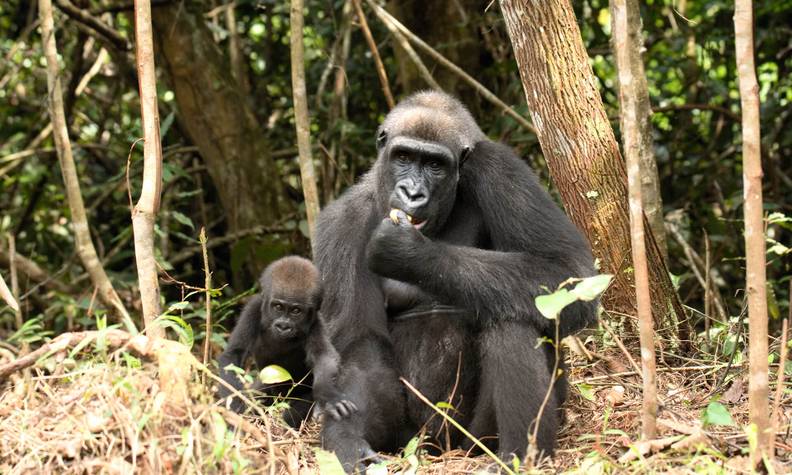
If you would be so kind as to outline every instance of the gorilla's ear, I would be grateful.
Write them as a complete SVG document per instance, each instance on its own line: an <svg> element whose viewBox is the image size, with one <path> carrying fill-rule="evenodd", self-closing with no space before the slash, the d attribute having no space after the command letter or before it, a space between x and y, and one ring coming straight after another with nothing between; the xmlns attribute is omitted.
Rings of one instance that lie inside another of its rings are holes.
<svg viewBox="0 0 792 475"><path fill-rule="evenodd" d="M460 168L465 162L470 155L471 151L472 150L470 146L465 146L462 150L460 154L459 164Z"/></svg>
<svg viewBox="0 0 792 475"><path fill-rule="evenodd" d="M382 129L383 130L380 130L376 140L376 146L378 151L382 149L386 143L388 138L386 130Z"/></svg>

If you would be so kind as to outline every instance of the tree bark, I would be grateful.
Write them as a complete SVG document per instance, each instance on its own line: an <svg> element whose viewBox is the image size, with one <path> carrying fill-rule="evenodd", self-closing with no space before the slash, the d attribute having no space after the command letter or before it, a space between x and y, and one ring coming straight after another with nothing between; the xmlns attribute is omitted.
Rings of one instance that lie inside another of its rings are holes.
<svg viewBox="0 0 792 475"><path fill-rule="evenodd" d="M132 211L132 218L135 253L143 315L147 336L154 338L162 338L164 334L163 328L154 322L160 313L160 296L157 265L154 250L154 228L160 201L162 178L162 157L153 44L150 0L135 0L134 5L136 62L138 72L142 127L144 136L144 162L142 192L139 200Z"/></svg>
<svg viewBox="0 0 792 475"><path fill-rule="evenodd" d="M627 0L624 6L627 24L624 33L626 37L621 41L616 40L614 7L622 2L610 2L614 54L617 58L616 64L619 74L624 67L629 69L633 82L630 86L637 110L638 148L641 172L640 183L643 210L665 263L668 259L665 231L663 206L660 188L660 180L654 152L651 118L653 112L651 106L641 53L643 48L642 25L638 0ZM620 49L627 49L622 62L617 59L623 53Z"/></svg>
<svg viewBox="0 0 792 475"><path fill-rule="evenodd" d="M644 441L654 439L656 435L657 397L654 336L643 216L643 167L646 156L645 126L648 105L646 93L646 84L639 51L634 42L635 24L641 22L633 17L638 11L635 0L612 0L610 4L612 23L612 31L618 74L622 137L624 153L627 165L632 255L634 266L639 331L641 351L643 395L641 436Z"/></svg>
<svg viewBox="0 0 792 475"><path fill-rule="evenodd" d="M200 1L186 0L173 5L158 7L153 12L155 42L161 57L161 70L165 72L174 91L179 111L179 120L189 137L199 149L217 190L231 230L236 231L274 222L281 213L280 200L282 185L263 130L234 78L228 72L228 59L221 53L205 23Z"/></svg>
<svg viewBox="0 0 792 475"><path fill-rule="evenodd" d="M47 64L47 77L49 112L53 127L53 136L64 181L68 204L71 214L77 252L94 285L98 290L98 296L103 303L118 314L130 332L137 332L130 317L113 287L98 257L90 235L89 227L81 192L64 113L63 98L55 37L52 4L51 0L39 0L39 14L41 23L42 37Z"/></svg>
<svg viewBox="0 0 792 475"><path fill-rule="evenodd" d="M569 216L588 237L602 272L615 274L614 283L604 297L606 308L628 314L635 314L635 291L632 285L627 180L624 164L605 111L572 8L568 0L553 0L539 4L522 0L500 0L501 7L516 57L533 122L554 183L558 189ZM659 332L675 337L680 321L685 315L653 236L649 231L647 251L653 315ZM683 330L679 336L684 340L687 336Z"/></svg>
<svg viewBox="0 0 792 475"><path fill-rule="evenodd" d="M750 455L753 466L757 466L765 456L770 456L770 433L768 397L768 322L766 284L765 240L763 214L759 95L759 89L755 72L753 30L754 22L752 0L736 0L734 17L736 57L742 115L744 204L746 263L746 288L749 318L749 414L751 423L756 426L758 440Z"/></svg>
<svg viewBox="0 0 792 475"><path fill-rule="evenodd" d="M314 239L316 218L319 213L319 201L310 140L310 122L308 110L304 63L303 24L303 0L291 0L290 20L291 66L291 74L295 115L295 123L299 154L300 171L309 231L311 243Z"/></svg>

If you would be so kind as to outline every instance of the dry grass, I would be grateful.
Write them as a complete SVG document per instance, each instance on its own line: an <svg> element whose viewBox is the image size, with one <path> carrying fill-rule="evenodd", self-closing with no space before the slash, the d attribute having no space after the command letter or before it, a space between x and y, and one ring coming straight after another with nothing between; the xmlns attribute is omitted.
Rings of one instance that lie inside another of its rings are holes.
<svg viewBox="0 0 792 475"><path fill-rule="evenodd" d="M182 409L166 405L154 365L119 351L105 355L92 349L71 359L55 356L33 368L28 374L16 373L0 387L0 474L47 473L284 473L292 475L318 472L314 451L317 445L317 426L312 423L297 432L272 417L231 427L226 409L215 405L209 389L199 383L197 373L190 387L191 403ZM699 421L721 372L693 360L680 366L701 367L693 370L665 370L658 375L659 393L663 406L660 438L676 436L671 442L688 441L688 447L671 449L672 442L658 445L659 453L642 455L629 462L618 462L639 433L640 382L635 375L612 376L625 370L619 362L621 355L617 349L591 364L573 360L569 375L572 385L556 459L525 471L538 472L621 473L747 473L742 453L748 446L743 428L747 423L747 390L732 389L727 405L736 425L701 428ZM440 456L390 457L389 472L417 470L429 474L472 473L494 469L494 463L483 456L469 457L461 451L451 451ZM789 429L792 410L787 390L778 442L780 455L777 473L791 473ZM9 362L9 352L0 352L0 364ZM583 391L592 399L583 398L578 384L587 384Z"/></svg>

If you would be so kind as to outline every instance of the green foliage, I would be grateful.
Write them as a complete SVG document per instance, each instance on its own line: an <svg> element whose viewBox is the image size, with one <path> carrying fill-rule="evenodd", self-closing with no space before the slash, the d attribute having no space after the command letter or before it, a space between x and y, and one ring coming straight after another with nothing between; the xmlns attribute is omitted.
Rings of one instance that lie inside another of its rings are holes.
<svg viewBox="0 0 792 475"><path fill-rule="evenodd" d="M606 274L580 279L571 279L562 283L556 291L550 294L536 297L535 301L537 308L544 317L549 319L555 320L563 309L567 306L577 301L591 301L597 298L605 291L613 277L612 275ZM575 282L575 286L570 289L566 288Z"/></svg>
<svg viewBox="0 0 792 475"><path fill-rule="evenodd" d="M316 448L314 452L320 475L345 475L345 472L340 462L335 454L331 452Z"/></svg>
<svg viewBox="0 0 792 475"><path fill-rule="evenodd" d="M722 404L716 401L711 401L704 411L701 418L702 423L705 427L711 425L735 426L735 425L727 408Z"/></svg>
<svg viewBox="0 0 792 475"><path fill-rule="evenodd" d="M260 370L258 377L261 382L267 384L273 384L293 380L291 374L284 368L278 365L270 365Z"/></svg>

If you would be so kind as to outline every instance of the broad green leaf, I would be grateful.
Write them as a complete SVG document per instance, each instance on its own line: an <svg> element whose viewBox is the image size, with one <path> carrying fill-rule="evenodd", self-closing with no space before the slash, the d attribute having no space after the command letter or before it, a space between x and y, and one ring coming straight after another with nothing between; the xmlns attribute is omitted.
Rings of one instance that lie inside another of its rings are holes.
<svg viewBox="0 0 792 475"><path fill-rule="evenodd" d="M580 300L586 301L590 301L595 299L601 295L606 290L614 275L608 274L602 274L582 279L572 291Z"/></svg>
<svg viewBox="0 0 792 475"><path fill-rule="evenodd" d="M334 453L317 448L315 450L315 455L316 463L318 467L320 475L347 475L337 457Z"/></svg>
<svg viewBox="0 0 792 475"><path fill-rule="evenodd" d="M539 296L535 298L535 303L540 313L546 318L551 320L555 320L563 309L570 304L578 300L578 297L567 289L563 288L551 294Z"/></svg>
<svg viewBox="0 0 792 475"><path fill-rule="evenodd" d="M259 377L260 381L266 384L273 384L292 380L292 377L288 371L282 367L277 365L269 365L261 370L259 373Z"/></svg>
<svg viewBox="0 0 792 475"><path fill-rule="evenodd" d="M703 413L702 421L705 426L710 425L716 425L733 426L735 425L727 408L722 404L715 401L711 401Z"/></svg>

